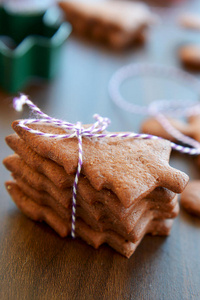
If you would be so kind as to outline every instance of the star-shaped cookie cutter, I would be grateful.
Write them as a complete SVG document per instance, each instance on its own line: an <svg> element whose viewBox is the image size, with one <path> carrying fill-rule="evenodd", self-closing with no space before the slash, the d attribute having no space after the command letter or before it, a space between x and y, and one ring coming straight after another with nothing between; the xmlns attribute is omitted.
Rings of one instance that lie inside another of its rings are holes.
<svg viewBox="0 0 200 300"><path fill-rule="evenodd" d="M6 91L11 93L15 93L21 89L34 77L49 79L53 78L56 74L58 69L61 47L70 34L71 32L71 25L66 22L62 22L60 18L60 14L58 9L53 7L48 9L46 12L42 11L33 13L28 13L16 12L7 9L3 6L0 6L0 87Z"/></svg>

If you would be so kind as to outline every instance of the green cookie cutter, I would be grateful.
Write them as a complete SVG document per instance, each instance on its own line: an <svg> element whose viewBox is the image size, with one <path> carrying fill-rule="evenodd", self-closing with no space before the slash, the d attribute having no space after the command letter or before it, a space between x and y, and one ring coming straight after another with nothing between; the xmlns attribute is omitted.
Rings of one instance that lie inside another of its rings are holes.
<svg viewBox="0 0 200 300"><path fill-rule="evenodd" d="M61 22L59 11L58 9L53 7L48 9L46 12L42 11L33 13L28 13L14 12L5 8L4 6L0 6L0 86L6 91L12 93L17 92L25 86L33 77L37 77L47 79L52 79L56 74L58 70L61 48L61 47L70 34L71 32L71 25L66 22Z"/></svg>

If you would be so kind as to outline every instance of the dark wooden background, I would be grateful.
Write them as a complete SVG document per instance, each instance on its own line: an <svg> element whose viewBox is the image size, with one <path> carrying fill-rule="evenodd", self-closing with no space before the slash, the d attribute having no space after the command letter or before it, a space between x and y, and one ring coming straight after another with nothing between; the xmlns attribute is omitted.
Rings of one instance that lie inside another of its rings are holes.
<svg viewBox="0 0 200 300"><path fill-rule="evenodd" d="M33 222L24 216L16 207L5 190L3 182L11 177L1 164L0 177L0 299L104 299L108 300L123 299L172 299L200 299L200 219L191 216L181 209L179 217L175 221L171 234L168 238L146 236L134 254L129 260L123 257L104 244L99 250L95 250L80 240L63 239L59 237L46 225ZM177 51L180 45L191 42L200 42L200 34L187 31L177 27L176 17L185 12L190 12L200 13L200 0L181 1L176 5L169 5L166 9L158 8L159 2L154 10L159 12L163 24L155 26L150 30L147 43L144 47L130 50L124 53L117 53L85 41L81 41L74 37L70 37L63 49L61 57L62 62L58 76L54 81L41 84L35 83L24 90L39 107L52 116L75 122L79 120L85 123L91 122L93 114L97 112L103 116L111 117L112 123L109 130L138 130L142 118L121 111L110 101L107 90L109 80L114 71L125 64L137 62L150 62L173 66L179 66ZM199 99L194 91L175 82L146 77L138 79L130 80L123 85L122 90L123 95L130 101L142 104L146 104L154 100L163 98L172 99ZM12 96L0 91L0 154L1 160L11 152L4 142L4 137L12 132L11 125L12 121L16 119L29 116L28 110L21 114L14 111L12 107ZM200 172L192 158L174 153L171 160L172 165L188 173L191 178L200 178Z"/></svg>

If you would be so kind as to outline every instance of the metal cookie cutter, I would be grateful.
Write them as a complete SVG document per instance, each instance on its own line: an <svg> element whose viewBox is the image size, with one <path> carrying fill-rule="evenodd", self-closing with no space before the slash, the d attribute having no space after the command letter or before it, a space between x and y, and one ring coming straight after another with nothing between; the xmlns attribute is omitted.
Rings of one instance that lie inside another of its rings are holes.
<svg viewBox="0 0 200 300"><path fill-rule="evenodd" d="M15 93L25 86L28 81L33 77L38 77L46 79L50 79L54 77L58 69L61 46L71 33L71 25L66 22L61 22L59 9L55 7L49 8L46 12L42 11L33 13L23 12L16 12L7 9L3 6L0 6L0 87L1 87L8 92Z"/></svg>

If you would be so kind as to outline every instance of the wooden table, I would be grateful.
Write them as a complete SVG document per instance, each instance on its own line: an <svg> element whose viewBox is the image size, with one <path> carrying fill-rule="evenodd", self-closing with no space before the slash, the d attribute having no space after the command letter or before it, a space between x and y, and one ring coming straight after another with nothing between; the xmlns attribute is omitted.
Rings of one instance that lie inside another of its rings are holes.
<svg viewBox="0 0 200 300"><path fill-rule="evenodd" d="M108 300L137 299L164 299L168 300L187 299L200 299L200 219L191 216L181 209L179 217L175 221L171 234L168 238L147 236L143 240L133 256L128 260L104 244L99 250L95 250L80 240L63 239L57 236L47 225L35 223L24 216L16 207L11 200L4 187L4 181L10 178L10 174L1 165L0 213L0 299L70 299L104 299ZM163 25L152 27L146 46L123 53L116 53L84 41L80 41L74 37L70 38L64 47L62 54L62 64L57 78L49 83L35 84L24 90L37 105L49 115L74 122L80 120L84 123L92 122L92 115L97 112L103 116L111 117L112 123L109 130L121 131L130 130L139 130L139 125L142 120L141 116L134 116L122 111L111 102L107 90L108 83L112 73L125 64L137 62L147 62L160 63L166 65L179 66L176 51L180 45L187 42L199 40L199 34L185 31L176 26L175 17L183 12L191 11L200 12L200 5L199 0L181 2L177 7L159 11L162 17ZM192 90L173 82L146 77L131 80L124 84L122 91L123 95L130 101L141 104L146 104L154 100L163 98L172 99L194 99L198 97ZM29 116L28 110L21 114L14 111L12 107L12 96L1 92L0 99L0 150L1 160L12 152L5 144L4 137L12 132L11 125L13 120ZM199 178L200 173L192 158L174 153L171 160L172 165L188 173L191 178Z"/></svg>

